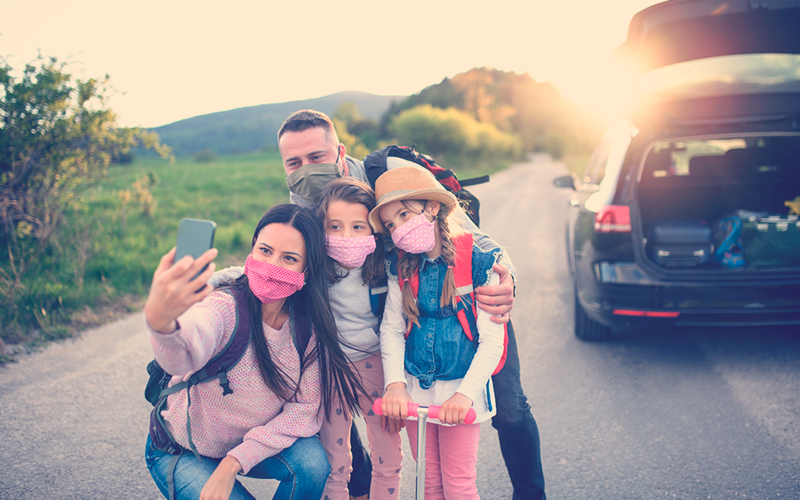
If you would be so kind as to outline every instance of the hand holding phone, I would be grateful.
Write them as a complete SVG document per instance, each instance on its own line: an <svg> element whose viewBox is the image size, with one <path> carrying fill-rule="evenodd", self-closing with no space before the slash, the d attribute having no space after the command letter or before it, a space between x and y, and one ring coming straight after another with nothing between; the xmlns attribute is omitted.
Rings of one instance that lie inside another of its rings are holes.
<svg viewBox="0 0 800 500"><path fill-rule="evenodd" d="M214 270L213 260L217 254L216 250L211 248L216 225L214 222L189 219L182 219L179 225L177 246L164 255L154 274L153 281L144 310L149 325L158 332L165 333L173 332L177 328L176 319L195 303L200 301L213 292L213 288L205 285ZM190 255L196 260L190 264L176 265L185 255Z"/></svg>
<svg viewBox="0 0 800 500"><path fill-rule="evenodd" d="M182 218L179 223L175 257L174 264L187 255L191 256L195 259L199 258L203 253L212 248L216 226L215 222L208 220L203 220L187 218ZM191 281L195 280L207 267L207 265L194 276Z"/></svg>

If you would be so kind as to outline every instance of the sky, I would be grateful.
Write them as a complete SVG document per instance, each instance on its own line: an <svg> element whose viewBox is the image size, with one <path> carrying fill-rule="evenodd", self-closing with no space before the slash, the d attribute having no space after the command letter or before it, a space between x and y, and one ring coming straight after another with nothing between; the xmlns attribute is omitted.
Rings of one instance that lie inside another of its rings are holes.
<svg viewBox="0 0 800 500"><path fill-rule="evenodd" d="M117 114L120 125L154 127L198 115L248 106L313 98L351 89L381 95L410 95L445 78L482 66L528 74L536 80L553 82L569 99L610 110L627 92L607 56L624 41L631 16L655 2L651 0L495 1L410 0L402 2L359 1L268 1L140 0L128 3L105 0L0 0L0 55L16 70L40 54L71 62L70 71L77 78L110 76L114 92L107 103Z"/></svg>

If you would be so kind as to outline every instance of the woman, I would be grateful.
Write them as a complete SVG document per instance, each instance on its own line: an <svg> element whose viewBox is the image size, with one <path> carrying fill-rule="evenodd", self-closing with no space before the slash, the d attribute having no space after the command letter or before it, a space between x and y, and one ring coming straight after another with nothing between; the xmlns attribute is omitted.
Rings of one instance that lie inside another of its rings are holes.
<svg viewBox="0 0 800 500"><path fill-rule="evenodd" d="M217 292L206 284L197 292L199 282L205 284L214 269L215 249L197 259L185 258L172 266L175 248L161 259L144 311L156 360L173 377L170 386L189 379L226 345L237 326L237 313L250 317L250 342L241 360L226 374L231 393L226 395L217 382L196 385L168 396L167 409L160 413L166 427L181 448L198 452L172 455L158 449L149 434L146 449L146 462L155 482L165 496L171 496L170 483L177 499L250 499L254 498L236 479L237 474L282 481L273 498L290 499L320 498L329 470L325 453L316 436L324 414L330 415L332 399L339 398L353 411L357 405L357 393L364 390L351 371L338 343L335 322L328 303L326 250L320 223L310 211L291 205L275 205L263 216L254 233L251 254L247 257L244 275ZM295 341L295 324L307 318L313 332L301 361ZM195 281L190 279L208 265Z"/></svg>

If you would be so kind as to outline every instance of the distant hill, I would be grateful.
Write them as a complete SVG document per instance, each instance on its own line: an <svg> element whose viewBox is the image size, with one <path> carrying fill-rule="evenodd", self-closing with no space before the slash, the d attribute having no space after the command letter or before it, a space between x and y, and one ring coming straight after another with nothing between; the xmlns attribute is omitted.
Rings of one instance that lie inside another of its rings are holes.
<svg viewBox="0 0 800 500"><path fill-rule="evenodd" d="M277 146L277 130L288 115L300 109L315 109L331 116L342 102L350 101L356 103L359 113L365 118L379 121L384 112L395 102L403 100L407 96L380 96L362 92L351 91L338 93L323 97L282 103L258 105L192 117L159 127L150 129L159 134L162 142L170 146L177 156L188 156L205 149L209 149L219 154L254 151L266 146Z"/></svg>

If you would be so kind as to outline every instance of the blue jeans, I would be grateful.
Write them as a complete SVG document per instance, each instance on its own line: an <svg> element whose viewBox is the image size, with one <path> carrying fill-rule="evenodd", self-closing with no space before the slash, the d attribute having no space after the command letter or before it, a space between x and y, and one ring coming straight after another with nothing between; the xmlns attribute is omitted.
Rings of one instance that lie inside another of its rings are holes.
<svg viewBox="0 0 800 500"><path fill-rule="evenodd" d="M352 470L348 486L348 491L351 497L360 497L369 494L371 482L372 464L369 451L363 447L358 432L357 427L354 423L351 427L351 440Z"/></svg>
<svg viewBox="0 0 800 500"><path fill-rule="evenodd" d="M494 388L497 411L492 420L492 426L497 430L500 447L512 484L514 500L546 500L544 479L540 451L540 444L538 428L523 390L520 379L520 363L516 339L511 321L508 322L508 336L507 357L503 369L496 375L492 377Z"/></svg>
<svg viewBox="0 0 800 500"><path fill-rule="evenodd" d="M323 492L330 469L326 454L317 437L299 439L290 447L252 467L246 477L278 479L280 483L272 499L287 499L296 500L319 499ZM222 459L206 458L199 462L191 452L185 452L178 460L174 473L175 495L176 500L197 500L204 486ZM145 455L147 466L157 486L164 496L168 499L168 489L167 482L168 466L172 456L154 448L148 434ZM229 500L256 500L237 479Z"/></svg>

